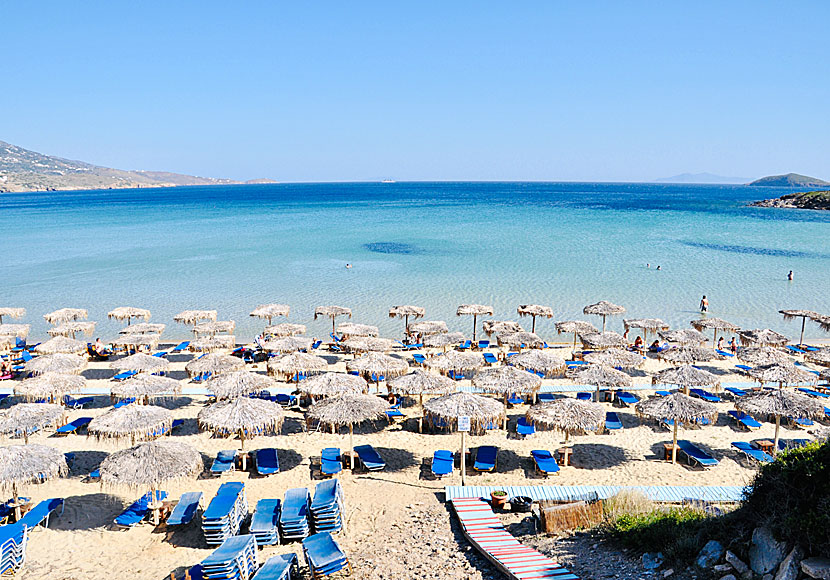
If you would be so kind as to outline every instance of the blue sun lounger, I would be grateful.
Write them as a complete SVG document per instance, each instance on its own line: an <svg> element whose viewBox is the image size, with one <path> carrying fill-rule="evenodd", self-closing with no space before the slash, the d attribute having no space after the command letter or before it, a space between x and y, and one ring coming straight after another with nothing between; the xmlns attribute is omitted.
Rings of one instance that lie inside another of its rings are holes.
<svg viewBox="0 0 830 580"><path fill-rule="evenodd" d="M745 373L746 373L751 370L752 370L752 367L747 365L739 364L741 365L735 365L735 369L736 368Z"/></svg>
<svg viewBox="0 0 830 580"><path fill-rule="evenodd" d="M489 365L497 364L498 363L498 359L494 353L489 352L485 352L482 356L483 356L485 363Z"/></svg>
<svg viewBox="0 0 830 580"><path fill-rule="evenodd" d="M201 563L203 577L210 579L242 579L249 578L257 568L257 551L255 537L249 534L229 537L222 542L220 546Z"/></svg>
<svg viewBox="0 0 830 580"><path fill-rule="evenodd" d="M517 425L516 430L517 430L517 434L523 436L532 435L536 433L534 425L527 422L527 419L524 417L519 417L517 421Z"/></svg>
<svg viewBox="0 0 830 580"><path fill-rule="evenodd" d="M734 410L728 411L729 416L736 420L737 423L742 426L749 430L753 430L758 429L763 425L759 422L749 415L743 412Z"/></svg>
<svg viewBox="0 0 830 580"><path fill-rule="evenodd" d="M268 559L252 578L252 580L291 580L294 578L299 578L298 559L296 553L288 553L274 556Z"/></svg>
<svg viewBox="0 0 830 580"><path fill-rule="evenodd" d="M495 471L497 462L498 448L494 446L480 446L477 450L473 470L478 471L491 472Z"/></svg>
<svg viewBox="0 0 830 580"><path fill-rule="evenodd" d="M280 509L280 499L261 499L257 503L249 528L249 532L254 535L258 546L278 544L280 540L278 529L278 525Z"/></svg>
<svg viewBox="0 0 830 580"><path fill-rule="evenodd" d="M742 397L747 395L747 391L743 389L735 387L724 387L724 391L725 390L733 395L733 396L738 397Z"/></svg>
<svg viewBox="0 0 830 580"><path fill-rule="evenodd" d="M25 546L27 539L27 530L26 526L19 523L0 526L0 574L5 578L8 573L14 574L16 570L23 566L25 559Z"/></svg>
<svg viewBox="0 0 830 580"><path fill-rule="evenodd" d="M385 469L386 463L372 445L360 445L354 447L354 450L357 454L363 466L369 471L380 471Z"/></svg>
<svg viewBox="0 0 830 580"><path fill-rule="evenodd" d="M616 412L607 412L606 417L605 426L607 430L615 430L622 429L623 427L618 415Z"/></svg>
<svg viewBox="0 0 830 580"><path fill-rule="evenodd" d="M537 397L539 402L550 402L556 400L557 396L553 393L538 393Z"/></svg>
<svg viewBox="0 0 830 580"><path fill-rule="evenodd" d="M203 495L203 492L185 492L180 498L178 502L170 514L167 520L167 526L181 526L186 525L192 521L200 506Z"/></svg>
<svg viewBox="0 0 830 580"><path fill-rule="evenodd" d="M114 404L113 408L120 408L130 404L134 403L136 399L133 397L134 398L130 398L124 399Z"/></svg>
<svg viewBox="0 0 830 580"><path fill-rule="evenodd" d="M804 387L800 387L796 390L813 397L820 398L830 398L830 394L820 392L813 389L808 388Z"/></svg>
<svg viewBox="0 0 830 580"><path fill-rule="evenodd" d="M309 534L310 529L309 522L309 514L311 499L309 492L307 488L294 488L286 491L279 518L279 532L283 540L294 540L306 538Z"/></svg>
<svg viewBox="0 0 830 580"><path fill-rule="evenodd" d="M113 376L111 380L118 381L122 381L135 375L139 372L134 370L130 370L128 371L124 371Z"/></svg>
<svg viewBox="0 0 830 580"><path fill-rule="evenodd" d="M545 475L556 474L561 470L556 460L548 450L531 450L531 456L534 461L537 472Z"/></svg>
<svg viewBox="0 0 830 580"><path fill-rule="evenodd" d="M62 515L63 512L64 502L63 498L51 498L53 499L44 500L40 502L23 516L18 522L24 524L29 528L33 528L38 525L42 524L48 528L50 515L59 510Z"/></svg>
<svg viewBox="0 0 830 580"><path fill-rule="evenodd" d="M406 416L401 412L400 407L400 401L397 404L389 406L391 407L385 411L386 415L389 422L393 422L397 418L401 418Z"/></svg>
<svg viewBox="0 0 830 580"><path fill-rule="evenodd" d="M60 427L56 430L55 434L59 436L64 436L73 433L86 426L92 419L91 417L80 417Z"/></svg>
<svg viewBox="0 0 830 580"><path fill-rule="evenodd" d="M738 442L732 442L731 445L748 457L760 463L769 463L774 461L773 457L764 451L754 447L749 443L740 441Z"/></svg>
<svg viewBox="0 0 830 580"><path fill-rule="evenodd" d="M439 478L443 477L445 475L451 475L454 468L454 457L452 452L447 450L435 450L432 460L431 468L432 474Z"/></svg>
<svg viewBox="0 0 830 580"><path fill-rule="evenodd" d="M806 351L796 347L797 346L790 345L786 345L785 348L791 352L795 354L806 354Z"/></svg>
<svg viewBox="0 0 830 580"><path fill-rule="evenodd" d="M115 525L121 527L131 527L140 522L145 518L151 498L151 493L147 493L131 505L114 520ZM167 498L168 495L166 491L156 490L156 501L160 502Z"/></svg>
<svg viewBox="0 0 830 580"><path fill-rule="evenodd" d="M697 388L693 388L689 390L691 395L702 399L712 403L716 403L721 401L721 399L715 395L703 389Z"/></svg>
<svg viewBox="0 0 830 580"><path fill-rule="evenodd" d="M189 347L190 341L184 341L179 344L170 351L173 353L179 353L183 351Z"/></svg>
<svg viewBox="0 0 830 580"><path fill-rule="evenodd" d="M219 475L235 470L235 459L237 454L237 450L223 450L218 452L216 457L213 462L210 470L212 474L217 474Z"/></svg>
<svg viewBox="0 0 830 580"><path fill-rule="evenodd" d="M521 405L525 404L525 399L517 394L513 393L508 397L507 402L512 405Z"/></svg>
<svg viewBox="0 0 830 580"><path fill-rule="evenodd" d="M280 467L276 448L264 448L257 450L255 456L256 470L259 475L267 476L279 472Z"/></svg>
<svg viewBox="0 0 830 580"><path fill-rule="evenodd" d="M75 399L67 395L63 397L63 402L66 407L74 409L82 409L86 405L93 403L93 397L82 397Z"/></svg>
<svg viewBox="0 0 830 580"><path fill-rule="evenodd" d="M310 536L303 540L303 552L314 579L330 575L345 569L351 574L351 567L347 557L329 532L322 532Z"/></svg>
<svg viewBox="0 0 830 580"><path fill-rule="evenodd" d="M639 401L639 398L631 393L626 391L622 391L617 393L616 397L618 401L626 407L635 404Z"/></svg>
<svg viewBox="0 0 830 580"><path fill-rule="evenodd" d="M426 361L426 357L422 354L416 353L412 354L414 362L418 365L423 365Z"/></svg>
<svg viewBox="0 0 830 580"><path fill-rule="evenodd" d="M339 448L324 448L321 453L321 473L324 475L332 476L342 471L342 458Z"/></svg>
<svg viewBox="0 0 830 580"><path fill-rule="evenodd" d="M576 395L577 400L587 401L591 401L593 397L593 394L589 392L578 392Z"/></svg>
<svg viewBox="0 0 830 580"><path fill-rule="evenodd" d="M690 463L693 461L697 463L702 467L706 468L718 465L719 461L701 449L693 443L687 440L678 440L677 443L679 450L685 453Z"/></svg>
<svg viewBox="0 0 830 580"><path fill-rule="evenodd" d="M736 356L733 353L719 349L716 349L716 352L720 355L726 357L732 357Z"/></svg>

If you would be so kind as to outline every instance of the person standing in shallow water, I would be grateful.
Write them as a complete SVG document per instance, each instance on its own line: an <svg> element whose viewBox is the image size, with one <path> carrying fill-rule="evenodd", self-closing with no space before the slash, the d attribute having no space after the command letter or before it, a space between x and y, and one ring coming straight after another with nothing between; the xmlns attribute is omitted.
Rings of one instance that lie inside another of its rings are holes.
<svg viewBox="0 0 830 580"><path fill-rule="evenodd" d="M708 299L707 298L704 294L700 302L699 308L701 312L707 312L709 307Z"/></svg>
<svg viewBox="0 0 830 580"><path fill-rule="evenodd" d="M789 281L793 281L794 277L793 271L791 270L790 270L787 276L787 278Z"/></svg>

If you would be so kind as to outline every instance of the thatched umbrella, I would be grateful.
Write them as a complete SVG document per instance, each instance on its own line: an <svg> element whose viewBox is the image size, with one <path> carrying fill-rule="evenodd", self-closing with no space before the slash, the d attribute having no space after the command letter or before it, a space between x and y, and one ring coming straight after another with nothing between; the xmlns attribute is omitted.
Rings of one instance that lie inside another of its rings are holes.
<svg viewBox="0 0 830 580"><path fill-rule="evenodd" d="M583 309L583 313L587 315L597 315L602 317L603 322L602 331L605 332L606 320L607 316L617 315L621 315L625 313L625 308L604 300L597 303L586 306Z"/></svg>
<svg viewBox="0 0 830 580"><path fill-rule="evenodd" d="M113 408L95 418L88 424L87 431L98 439L130 437L131 445L135 445L136 439L150 439L170 430L172 423L172 415L170 411L158 406L130 404L117 408Z"/></svg>
<svg viewBox="0 0 830 580"><path fill-rule="evenodd" d="M461 371L465 372L478 369L484 365L483 357L477 353L471 353L455 351L449 351L449 352L427 359L425 364L428 367L445 373L449 371L457 372Z"/></svg>
<svg viewBox="0 0 830 580"><path fill-rule="evenodd" d="M143 373L141 373L115 384L111 388L111 395L120 399L129 399L134 398L138 400L143 400L146 404L151 399L164 396L171 396L180 394L182 385L180 381L168 377Z"/></svg>
<svg viewBox="0 0 830 580"><path fill-rule="evenodd" d="M31 378L26 379L15 385L14 390L15 395L23 396L29 401L47 400L51 402L59 402L64 395L79 391L86 384L86 378L73 374L50 373L41 374Z"/></svg>
<svg viewBox="0 0 830 580"><path fill-rule="evenodd" d="M61 405L49 403L18 403L0 415L0 434L11 436L22 436L27 444L29 435L47 427L56 427L64 419L65 409Z"/></svg>
<svg viewBox="0 0 830 580"><path fill-rule="evenodd" d="M268 320L268 324L271 325L272 320L274 317L281 316L288 317L290 312L290 308L288 305L278 304L265 304L257 307L250 314L250 316L266 319Z"/></svg>
<svg viewBox="0 0 830 580"><path fill-rule="evenodd" d="M447 347L459 345L465 341L466 337L461 332L453 332L451 333L434 334L425 336L422 341L424 346L430 348L441 348L446 352Z"/></svg>
<svg viewBox="0 0 830 580"><path fill-rule="evenodd" d="M553 317L553 311L551 307L533 304L527 305L520 305L517 310L518 315L523 317L528 316L532 316L532 327L531 332L535 334L535 325L536 317L539 316L549 319Z"/></svg>
<svg viewBox="0 0 830 580"><path fill-rule="evenodd" d="M147 347L151 349L156 348L160 339L159 335L155 334L146 334L124 334L112 341L112 345L116 347L124 347L126 350L131 348L136 349L143 346ZM193 341L191 341L191 346L193 345Z"/></svg>
<svg viewBox="0 0 830 580"><path fill-rule="evenodd" d="M0 351L12 348L16 345L16 339L12 336L8 336L0 335Z"/></svg>
<svg viewBox="0 0 830 580"><path fill-rule="evenodd" d="M410 335L419 334L423 336L445 333L450 332L445 321L419 321L411 324L407 325L406 332Z"/></svg>
<svg viewBox="0 0 830 580"><path fill-rule="evenodd" d="M231 349L234 348L236 343L234 335L220 335L218 336L213 336L192 340L188 346L188 350L196 352L213 352L219 350Z"/></svg>
<svg viewBox="0 0 830 580"><path fill-rule="evenodd" d="M658 335L664 340L668 342L686 346L687 345L703 345L707 339L705 335L698 331L693 329L679 329L675 330L658 331Z"/></svg>
<svg viewBox="0 0 830 580"><path fill-rule="evenodd" d="M287 353L301 351L306 351L310 349L312 344L312 339L307 337L295 336L288 336L268 341L263 344L262 349L270 352Z"/></svg>
<svg viewBox="0 0 830 580"><path fill-rule="evenodd" d="M348 371L357 371L368 380L373 378L378 386L381 375L388 379L405 374L410 367L405 360L376 352L370 352L345 364Z"/></svg>
<svg viewBox="0 0 830 580"><path fill-rule="evenodd" d="M39 354L53 354L57 353L70 354L75 354L87 351L87 345L80 341L62 336L57 336L38 345L33 350Z"/></svg>
<svg viewBox="0 0 830 580"><path fill-rule="evenodd" d="M791 362L789 356L782 351L773 347L764 346L760 347L749 347L741 348L737 353L737 358L744 362L754 365L766 365L778 363L787 363Z"/></svg>
<svg viewBox="0 0 830 580"><path fill-rule="evenodd" d="M785 346L790 341L787 337L779 333L769 329L744 330L737 332L742 345L765 346Z"/></svg>
<svg viewBox="0 0 830 580"><path fill-rule="evenodd" d="M505 320L484 320L482 326L483 330L488 336L497 335L503 333L523 332L524 330L518 322Z"/></svg>
<svg viewBox="0 0 830 580"><path fill-rule="evenodd" d="M749 370L748 374L763 384L764 383L778 383L780 388L786 384L814 384L817 376L790 362L784 362L766 365L757 366Z"/></svg>
<svg viewBox="0 0 830 580"><path fill-rule="evenodd" d="M140 373L154 373L166 371L170 367L170 362L166 358L148 355L143 353L136 353L111 362L109 366L113 369L120 371L134 371Z"/></svg>
<svg viewBox="0 0 830 580"><path fill-rule="evenodd" d="M636 368L642 366L645 361L644 357L634 352L618 348L610 348L605 350L592 352L585 355L584 360L588 362L608 366L614 368Z"/></svg>
<svg viewBox="0 0 830 580"><path fill-rule="evenodd" d="M395 343L391 339L372 337L353 337L345 340L340 344L352 352L384 352L392 349Z"/></svg>
<svg viewBox="0 0 830 580"><path fill-rule="evenodd" d="M830 366L830 347L824 347L816 351L808 352L805 356L806 359L812 362L826 366Z"/></svg>
<svg viewBox="0 0 830 580"><path fill-rule="evenodd" d="M341 324L338 330L341 336L346 337L377 337L379 333L378 327L369 325L349 322Z"/></svg>
<svg viewBox="0 0 830 580"><path fill-rule="evenodd" d="M506 407L500 402L488 397L464 392L458 392L432 399L424 404L424 418L428 420L436 419L445 423L454 430L457 426L459 419L463 417L469 418L471 431L479 432L491 424L501 424L506 418ZM465 441L466 431L461 431L461 484L465 486L466 476L466 448Z"/></svg>
<svg viewBox="0 0 830 580"><path fill-rule="evenodd" d="M611 331L604 331L600 333L579 334L579 338L585 347L595 350L610 348L625 348L628 342L618 333Z"/></svg>
<svg viewBox="0 0 830 580"><path fill-rule="evenodd" d="M564 359L552 353L542 350L532 350L527 352L510 357L509 362L513 366L538 373L542 373L547 377L558 375L566 370L566 363Z"/></svg>
<svg viewBox="0 0 830 580"><path fill-rule="evenodd" d="M35 375L50 372L79 374L86 367L87 363L86 358L73 354L56 353L58 354L45 355L37 357L25 363L24 367L24 371Z"/></svg>
<svg viewBox="0 0 830 580"><path fill-rule="evenodd" d="M819 377L823 380L830 382L830 368L826 368L821 371Z"/></svg>
<svg viewBox="0 0 830 580"><path fill-rule="evenodd" d="M208 320L215 321L217 318L217 310L185 310L173 317L174 321L185 324L194 325L201 321Z"/></svg>
<svg viewBox="0 0 830 580"><path fill-rule="evenodd" d="M51 447L36 444L0 446L0 490L5 493L11 490L13 498L12 503L15 507L15 516L19 520L20 512L18 490L20 486L30 483L38 484L54 477L59 477L67 475L69 470L64 453Z"/></svg>
<svg viewBox="0 0 830 580"><path fill-rule="evenodd" d="M534 425L549 429L556 429L562 431L565 435L565 443L567 446L569 435L588 431L595 432L602 430L605 425L605 410L601 404L593 402L578 400L574 398L564 398L542 403L532 406L526 413L527 420Z"/></svg>
<svg viewBox="0 0 830 580"><path fill-rule="evenodd" d="M454 392L457 389L455 383L450 379L444 376L429 372L422 369L415 369L413 372L396 378L388 382L391 393L406 395L418 395L420 404L423 408L423 395L442 395Z"/></svg>
<svg viewBox="0 0 830 580"><path fill-rule="evenodd" d="M328 306L319 306L315 309L314 316L315 321L319 317L327 317L331 319L332 325L332 334L335 334L335 319L339 316L346 316L351 319L352 314L351 309L339 306L330 305Z"/></svg>
<svg viewBox="0 0 830 580"><path fill-rule="evenodd" d="M205 388L216 396L217 399L231 399L241 397L253 393L278 387L277 382L269 376L245 370L239 370L230 372L223 373L209 379L205 384Z"/></svg>
<svg viewBox="0 0 830 580"><path fill-rule="evenodd" d="M720 385L720 378L716 375L702 369L697 368L690 364L685 364L680 366L663 370L652 378L652 384L658 384L675 385L682 388L687 395L690 388L709 387L715 388Z"/></svg>
<svg viewBox="0 0 830 580"><path fill-rule="evenodd" d="M88 315L87 310L75 308L63 308L44 315L43 318L49 323L53 325L76 320L86 319Z"/></svg>
<svg viewBox="0 0 830 580"><path fill-rule="evenodd" d="M0 324L2 324L3 318L5 316L11 318L18 319L23 318L26 314L26 308L6 307L0 307Z"/></svg>
<svg viewBox="0 0 830 580"><path fill-rule="evenodd" d="M279 324L267 326L263 332L267 335L272 335L278 337L285 337L305 334L307 329L305 325L292 323L279 323Z"/></svg>
<svg viewBox="0 0 830 580"><path fill-rule="evenodd" d="M123 307L118 307L108 313L108 318L115 319L120 321L127 320L128 326L131 325L132 319L143 319L147 321L151 318L151 314L149 310L135 307L121 306Z"/></svg>
<svg viewBox="0 0 830 580"><path fill-rule="evenodd" d="M774 415L776 425L773 449L773 455L777 455L779 438L780 422L782 416L787 417L805 419L816 419L824 416L824 405L816 399L796 391L792 391L781 389L774 390L763 390L756 393L751 393L739 398L736 402L737 409L751 415L762 418Z"/></svg>
<svg viewBox="0 0 830 580"><path fill-rule="evenodd" d="M598 333L598 330L591 324L585 321L570 320L572 321L562 321L554 323L558 334L567 333L573 334L573 346L572 350L576 351L576 344L578 335L583 334L587 334Z"/></svg>
<svg viewBox="0 0 830 580"><path fill-rule="evenodd" d="M660 319L652 318L642 318L640 319L623 319L624 327L627 331L631 328L637 328L643 331L644 342L647 341L648 332L655 332L669 329L669 325Z"/></svg>
<svg viewBox="0 0 830 580"><path fill-rule="evenodd" d="M592 385L596 387L596 399L598 402L600 388L614 389L626 388L632 386L632 380L630 376L623 372L604 365L594 364L584 365L568 372L568 377L579 384Z"/></svg>
<svg viewBox="0 0 830 580"><path fill-rule="evenodd" d="M149 489L151 500L149 506L153 511L153 523L158 526L158 514L156 498L156 490L167 484L200 474L204 468L203 460L199 451L188 444L176 441L162 440L142 443L134 447L113 453L103 460L99 468L100 476L102 484L115 487L125 487L133 489Z"/></svg>
<svg viewBox="0 0 830 580"><path fill-rule="evenodd" d="M239 437L241 449L244 450L244 441L258 435L275 434L279 433L284 419L284 414L281 406L277 403L266 400L247 397L239 397L234 399L220 401L204 408L198 414L198 421L201 429L213 432L215 436L226 437L235 434ZM243 471L246 467L246 454L243 454Z"/></svg>
<svg viewBox="0 0 830 580"><path fill-rule="evenodd" d="M196 324L192 329L195 334L205 334L213 336L219 333L233 333L235 328L235 321L206 321Z"/></svg>
<svg viewBox="0 0 830 580"><path fill-rule="evenodd" d="M313 399L329 397L348 392L352 393L365 394L369 391L367 382L363 377L341 373L331 372L327 372L322 374L310 377L299 383L298 389L301 393L305 394Z"/></svg>
<svg viewBox="0 0 830 580"><path fill-rule="evenodd" d="M516 348L518 348L520 352L522 348L541 348L545 343L539 336L534 333L523 332L505 333L497 335L497 339L499 346L506 346Z"/></svg>
<svg viewBox="0 0 830 580"><path fill-rule="evenodd" d="M680 346L667 349L658 353L658 357L662 360L675 364L683 364L708 361L721 358L714 350L700 346Z"/></svg>
<svg viewBox="0 0 830 580"><path fill-rule="evenodd" d="M489 367L478 371L472 380L472 384L477 388L485 392L502 395L506 406L508 396L513 393L524 395L535 395L541 387L542 379L535 374L512 366Z"/></svg>
<svg viewBox="0 0 830 580"><path fill-rule="evenodd" d="M457 316L470 315L473 317L473 326L472 341L476 343L476 336L477 320L478 316L493 315L494 311L492 306L488 306L476 304L463 304L458 307L457 312L456 311Z"/></svg>
<svg viewBox="0 0 830 580"><path fill-rule="evenodd" d="M671 419L673 423L672 463L676 465L677 443L677 433L679 423L689 424L706 419L713 423L717 417L717 407L712 403L681 393L672 393L666 396L653 397L639 402L635 408L638 414L660 420L665 419Z"/></svg>
<svg viewBox="0 0 830 580"><path fill-rule="evenodd" d="M160 323L150 323L144 322L142 323L138 323L134 325L129 325L119 330L119 334L162 334L167 325Z"/></svg>
<svg viewBox="0 0 830 580"><path fill-rule="evenodd" d="M10 324L6 323L4 324L0 324L0 336L9 336L22 338L26 338L30 331L30 324Z"/></svg>
<svg viewBox="0 0 830 580"><path fill-rule="evenodd" d="M320 424L329 425L336 429L347 424L349 428L349 445L351 450L350 459L351 469L354 469L354 459L353 430L354 425L367 421L386 417L386 411L389 405L377 396L352 393L345 393L314 402L308 414L309 418L319 421Z"/></svg>
<svg viewBox="0 0 830 580"><path fill-rule="evenodd" d="M207 373L214 375L236 371L244 368L245 364L240 358L228 355L216 353L209 353L195 360L188 362L185 369L190 377L206 374Z"/></svg>
<svg viewBox="0 0 830 580"><path fill-rule="evenodd" d="M284 355L278 358L270 359L267 364L268 373L272 375L279 375L287 378L294 377L299 383L299 374L303 373L318 372L325 371L328 367L327 361L321 357L306 353L297 352Z"/></svg>
<svg viewBox="0 0 830 580"><path fill-rule="evenodd" d="M825 332L830 332L830 316L824 315L820 315L813 318L812 320L818 324Z"/></svg>
<svg viewBox="0 0 830 580"><path fill-rule="evenodd" d="M741 329L738 326L720 318L714 317L712 318L703 318L691 321L690 323L692 327L701 332L705 329L712 329L714 333L713 336L713 346L717 349L717 335L719 330L726 332L736 333Z"/></svg>
<svg viewBox="0 0 830 580"><path fill-rule="evenodd" d="M783 315L785 321L797 318L801 318L802 321L799 345L803 344L806 321L808 318L815 319L822 316L822 315L816 312L808 310L779 310L779 313Z"/></svg>
<svg viewBox="0 0 830 580"><path fill-rule="evenodd" d="M411 316L414 319L423 318L425 315L425 308L411 305L401 305L397 306L393 306L389 311L389 318L405 318L405 333L409 325L409 320Z"/></svg>

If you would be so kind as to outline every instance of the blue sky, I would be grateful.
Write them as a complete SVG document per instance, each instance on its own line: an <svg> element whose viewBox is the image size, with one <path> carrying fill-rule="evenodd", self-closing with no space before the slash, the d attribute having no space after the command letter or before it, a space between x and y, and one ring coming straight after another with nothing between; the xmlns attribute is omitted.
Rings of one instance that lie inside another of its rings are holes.
<svg viewBox="0 0 830 580"><path fill-rule="evenodd" d="M376 180L647 180L689 171L744 177L794 171L830 179L830 47L825 36L830 14L829 2L408 2L115 2L32 2L4 2L2 13L3 60L0 95L0 139L46 153L120 168L165 170L238 179L268 177L284 181Z"/></svg>

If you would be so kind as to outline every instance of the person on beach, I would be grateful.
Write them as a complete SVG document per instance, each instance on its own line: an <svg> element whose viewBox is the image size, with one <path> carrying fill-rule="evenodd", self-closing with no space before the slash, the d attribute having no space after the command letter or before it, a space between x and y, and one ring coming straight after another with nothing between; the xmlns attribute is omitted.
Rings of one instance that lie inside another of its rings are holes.
<svg viewBox="0 0 830 580"><path fill-rule="evenodd" d="M707 298L704 294L700 302L699 308L702 313L707 312L709 307L709 303Z"/></svg>
<svg viewBox="0 0 830 580"><path fill-rule="evenodd" d="M265 350L264 348L265 340L264 333L259 335L255 338L255 343L260 350Z"/></svg>
<svg viewBox="0 0 830 580"><path fill-rule="evenodd" d="M729 344L732 354L736 353L737 349L737 345L735 337L732 337Z"/></svg>
<svg viewBox="0 0 830 580"><path fill-rule="evenodd" d="M794 277L793 272L791 269L788 274L787 278L789 281L793 281Z"/></svg>
<svg viewBox="0 0 830 580"><path fill-rule="evenodd" d="M633 345L633 349L637 351L641 351L643 350L644 342L641 336L638 335L635 340L634 344Z"/></svg>
<svg viewBox="0 0 830 580"><path fill-rule="evenodd" d="M649 347L649 352L656 353L656 352L660 352L661 348L660 347L659 340L655 340Z"/></svg>
<svg viewBox="0 0 830 580"><path fill-rule="evenodd" d="M723 346L724 338L722 335L718 340L717 345L717 349L719 350L723 350Z"/></svg>
<svg viewBox="0 0 830 580"><path fill-rule="evenodd" d="M96 341L93 346L95 352L102 356L107 356L111 353L106 347L99 337Z"/></svg>

